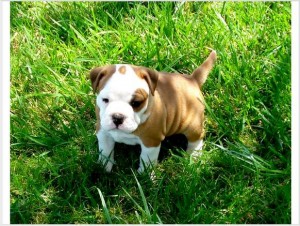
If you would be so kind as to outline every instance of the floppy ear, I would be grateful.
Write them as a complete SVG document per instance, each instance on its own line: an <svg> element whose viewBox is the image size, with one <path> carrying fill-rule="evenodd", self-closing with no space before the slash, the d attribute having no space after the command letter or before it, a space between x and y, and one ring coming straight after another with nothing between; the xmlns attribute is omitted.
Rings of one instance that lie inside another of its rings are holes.
<svg viewBox="0 0 300 226"><path fill-rule="evenodd" d="M142 78L146 81L149 87L150 91L153 97L157 84L159 75L157 71L144 67L141 67L136 70L137 75Z"/></svg>
<svg viewBox="0 0 300 226"><path fill-rule="evenodd" d="M103 87L106 82L111 76L115 71L115 66L111 65L108 66L98 67L97 67L91 70L90 74L90 78L92 85L93 91L94 93L98 93Z"/></svg>
<svg viewBox="0 0 300 226"><path fill-rule="evenodd" d="M103 67L97 67L93 69L90 72L90 78L94 94L96 92L98 84L99 84L100 80L104 75L104 73L102 73L103 69Z"/></svg>

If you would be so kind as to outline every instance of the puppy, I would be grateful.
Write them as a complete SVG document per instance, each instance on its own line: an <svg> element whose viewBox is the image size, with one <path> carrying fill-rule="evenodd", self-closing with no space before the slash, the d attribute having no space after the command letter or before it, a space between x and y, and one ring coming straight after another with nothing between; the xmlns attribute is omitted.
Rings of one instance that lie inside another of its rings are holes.
<svg viewBox="0 0 300 226"><path fill-rule="evenodd" d="M215 51L212 51L204 63L193 72L191 76L174 73L159 72L149 68L131 65L120 64L97 67L91 70L90 74L90 78L93 90L96 95L96 115L97 119L96 128L96 133L98 140L100 154L98 159L104 165L107 172L111 172L114 162L114 147L116 141L130 145L140 144L141 148L140 163L138 170L141 174L148 166L156 165L162 141L167 136L175 134L183 134L187 137L188 143L187 149L190 154L194 151L202 151L204 132L204 108L203 97L200 89L205 82L209 73L213 67L217 57Z"/></svg>

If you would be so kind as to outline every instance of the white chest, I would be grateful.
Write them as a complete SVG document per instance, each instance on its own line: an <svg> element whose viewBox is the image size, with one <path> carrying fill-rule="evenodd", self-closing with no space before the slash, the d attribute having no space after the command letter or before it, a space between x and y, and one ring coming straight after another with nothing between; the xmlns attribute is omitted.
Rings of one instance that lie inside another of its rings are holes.
<svg viewBox="0 0 300 226"><path fill-rule="evenodd" d="M111 131L109 132L112 137L115 141L115 142L124 143L128 145L133 145L140 144L140 140L139 137L133 134L127 133L125 133L121 131Z"/></svg>

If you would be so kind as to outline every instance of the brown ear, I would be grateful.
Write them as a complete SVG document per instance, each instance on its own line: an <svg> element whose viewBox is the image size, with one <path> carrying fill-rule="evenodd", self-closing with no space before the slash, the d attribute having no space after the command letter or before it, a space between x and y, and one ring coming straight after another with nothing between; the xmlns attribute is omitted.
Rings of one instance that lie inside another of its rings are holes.
<svg viewBox="0 0 300 226"><path fill-rule="evenodd" d="M97 67L91 70L90 74L90 78L92 85L93 91L94 93L98 93L103 87L106 82L111 76L115 71L116 69L114 65L108 65L110 66Z"/></svg>
<svg viewBox="0 0 300 226"><path fill-rule="evenodd" d="M134 69L137 75L146 81L149 87L150 91L153 97L157 84L159 75L157 71L144 67L135 67Z"/></svg>

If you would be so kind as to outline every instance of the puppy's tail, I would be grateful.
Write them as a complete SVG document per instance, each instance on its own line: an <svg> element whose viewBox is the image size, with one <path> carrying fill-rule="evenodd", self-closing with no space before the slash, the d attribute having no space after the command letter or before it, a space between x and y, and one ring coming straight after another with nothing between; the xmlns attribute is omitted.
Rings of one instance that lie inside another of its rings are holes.
<svg viewBox="0 0 300 226"><path fill-rule="evenodd" d="M213 50L205 61L192 73L192 77L196 80L200 88L205 82L209 73L213 67L214 64L217 58L217 55L215 50Z"/></svg>

